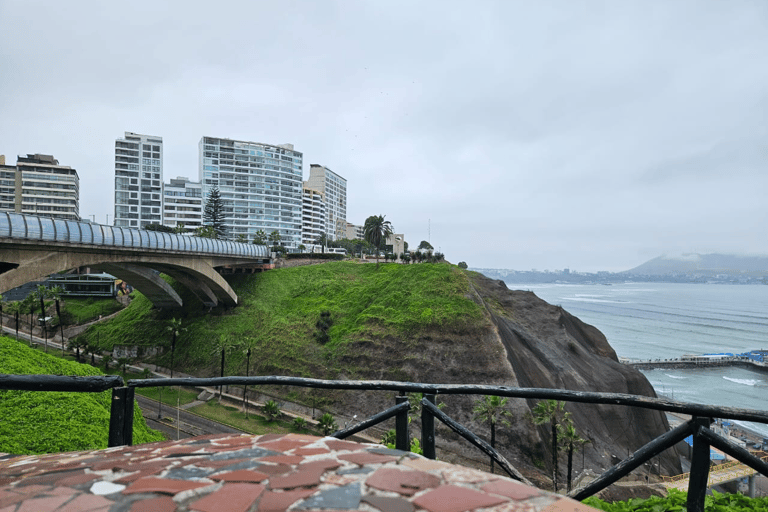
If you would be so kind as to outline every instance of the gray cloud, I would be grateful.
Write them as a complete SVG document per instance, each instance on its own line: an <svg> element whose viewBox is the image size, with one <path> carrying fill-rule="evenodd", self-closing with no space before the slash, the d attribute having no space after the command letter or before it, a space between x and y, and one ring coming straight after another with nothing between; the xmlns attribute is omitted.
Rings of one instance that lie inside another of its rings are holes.
<svg viewBox="0 0 768 512"><path fill-rule="evenodd" d="M10 157L27 152L53 153L62 163L77 168L81 178L81 214L103 220L112 213L113 143L125 130L161 135L165 142L165 178L197 175L197 141L205 135L278 143L293 142L309 163L323 163L349 180L348 220L361 224L369 214L385 214L413 245L428 237L454 261L465 260L473 266L521 268L627 269L664 252L710 251L767 253L762 194L767 185L768 69L763 63L768 40L768 5L759 1L722 2L475 2L316 2L295 0L277 3L132 2L131 6L96 2L54 5L44 2L7 2L0 4L0 113L0 152Z"/></svg>

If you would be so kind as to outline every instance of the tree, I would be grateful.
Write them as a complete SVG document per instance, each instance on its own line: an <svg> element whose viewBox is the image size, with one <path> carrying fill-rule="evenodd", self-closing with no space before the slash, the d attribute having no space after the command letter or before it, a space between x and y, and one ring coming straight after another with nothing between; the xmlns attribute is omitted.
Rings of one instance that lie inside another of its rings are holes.
<svg viewBox="0 0 768 512"><path fill-rule="evenodd" d="M434 249L434 248L428 241L422 240L419 245L417 249L418 250L425 250L430 251Z"/></svg>
<svg viewBox="0 0 768 512"><path fill-rule="evenodd" d="M152 231L170 233L174 233L174 228L157 223L151 223L146 225L141 229Z"/></svg>
<svg viewBox="0 0 768 512"><path fill-rule="evenodd" d="M45 300L49 295L48 289L45 285L41 284L36 287L34 293L36 298L39 299L41 313L43 332L45 342L44 347L44 352L48 353L47 352L48 343L46 325Z"/></svg>
<svg viewBox="0 0 768 512"><path fill-rule="evenodd" d="M247 235L242 233L237 235L236 240L239 243L248 243Z"/></svg>
<svg viewBox="0 0 768 512"><path fill-rule="evenodd" d="M203 212L203 220L205 225L213 228L215 235L213 238L226 239L226 228L224 224L224 202L217 186L214 186L209 193Z"/></svg>
<svg viewBox="0 0 768 512"><path fill-rule="evenodd" d="M182 326L182 318L171 318L168 325L165 330L171 333L171 357L170 374L170 378L173 378L174 364L175 347L178 336L183 332L187 330L186 327Z"/></svg>
<svg viewBox="0 0 768 512"><path fill-rule="evenodd" d="M504 426L511 426L507 417L512 417L511 412L506 409L508 398L502 398L495 396L486 395L475 403L473 411L475 420L488 421L491 431L491 447L495 449L495 431L497 423ZM494 473L494 461L491 457L491 473Z"/></svg>
<svg viewBox="0 0 768 512"><path fill-rule="evenodd" d="M567 492L570 492L572 488L572 471L573 455L574 449L589 442L589 441L579 436L572 422L569 417L568 419L559 425L558 439L561 445L567 449Z"/></svg>
<svg viewBox="0 0 768 512"><path fill-rule="evenodd" d="M385 220L385 215L374 215L367 218L364 225L364 239L376 248L376 258L377 270L379 265L379 254L381 250L381 245L385 242L387 237L393 233L392 227L390 222Z"/></svg>
<svg viewBox="0 0 768 512"><path fill-rule="evenodd" d="M262 409L267 418L267 421L275 421L280 417L281 413L279 404L273 400L269 400L263 404Z"/></svg>
<svg viewBox="0 0 768 512"><path fill-rule="evenodd" d="M195 236L205 238L209 238L213 239L217 238L215 230L212 226L201 226L195 229Z"/></svg>
<svg viewBox="0 0 768 512"><path fill-rule="evenodd" d="M325 253L325 249L328 245L328 239L327 234L323 232L314 239L314 243L320 245L322 253Z"/></svg>
<svg viewBox="0 0 768 512"><path fill-rule="evenodd" d="M177 223L177 224L173 229L173 233L176 234L183 234L186 232L186 228L184 224L182 223Z"/></svg>
<svg viewBox="0 0 768 512"><path fill-rule="evenodd" d="M87 342L83 350L84 354L91 356L91 365L96 367L95 358L96 355L101 355L101 350L96 346Z"/></svg>
<svg viewBox="0 0 768 512"><path fill-rule="evenodd" d="M565 402L549 399L537 403L533 410L533 420L536 425L540 425L549 423L551 428L552 457L554 493L558 491L558 448L557 431L560 420L568 417L564 410Z"/></svg>
<svg viewBox="0 0 768 512"><path fill-rule="evenodd" d="M300 244L298 247L299 252L302 253L306 250L306 246L304 244Z"/></svg>
<svg viewBox="0 0 768 512"><path fill-rule="evenodd" d="M127 357L119 357L116 362L116 363L121 370L122 375L125 380L126 377L126 371L127 365L131 363L131 359Z"/></svg>
<svg viewBox="0 0 768 512"><path fill-rule="evenodd" d="M260 229L256 232L254 236L253 243L255 245L266 245L268 240L267 235L264 231Z"/></svg>
<svg viewBox="0 0 768 512"><path fill-rule="evenodd" d="M469 268L468 267L467 263L463 261L460 261L457 266L460 268L465 269Z"/></svg>
<svg viewBox="0 0 768 512"><path fill-rule="evenodd" d="M224 376L226 353L232 351L239 344L223 333L215 344L213 353L217 354L220 352L221 361L220 370L220 377ZM219 386L219 402L221 402L223 391L223 386Z"/></svg>
<svg viewBox="0 0 768 512"><path fill-rule="evenodd" d="M253 338L248 337L243 340L242 345L243 351L246 356L246 377L249 377L250 363L250 359L252 352L253 347L255 346L256 342ZM243 391L243 408L246 420L248 418L247 401L247 385L245 385Z"/></svg>
<svg viewBox="0 0 768 512"><path fill-rule="evenodd" d="M63 356L65 346L64 342L63 325L63 319L61 315L60 304L61 298L65 291L61 286L57 285L48 289L48 293L51 298L55 301L55 307L59 325L60 329L62 354Z"/></svg>
<svg viewBox="0 0 768 512"><path fill-rule="evenodd" d="M320 417L318 421L318 425L323 433L324 436L327 436L339 429L338 428L335 419L330 413L325 413Z"/></svg>
<svg viewBox="0 0 768 512"><path fill-rule="evenodd" d="M76 360L78 363L82 363L80 353L81 349L85 350L88 345L85 340L80 337L76 337L68 341L68 347L70 351L76 351Z"/></svg>
<svg viewBox="0 0 768 512"><path fill-rule="evenodd" d="M277 230L273 230L269 235L268 240L269 238L269 242L271 242L273 247L277 247L279 246L282 239L280 232Z"/></svg>

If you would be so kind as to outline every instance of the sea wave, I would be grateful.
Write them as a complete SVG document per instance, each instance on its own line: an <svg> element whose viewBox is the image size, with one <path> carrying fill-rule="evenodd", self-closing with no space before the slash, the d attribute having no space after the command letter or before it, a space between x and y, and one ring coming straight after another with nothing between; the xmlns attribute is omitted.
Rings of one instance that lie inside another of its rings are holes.
<svg viewBox="0 0 768 512"><path fill-rule="evenodd" d="M687 377L680 376L676 376L668 374L664 374L668 377L674 379L687 379Z"/></svg>
<svg viewBox="0 0 768 512"><path fill-rule="evenodd" d="M599 299L595 298L579 297L562 297L561 300L566 301L578 302L597 303L629 304L628 301L617 300Z"/></svg>
<svg viewBox="0 0 768 512"><path fill-rule="evenodd" d="M729 381L739 384L750 386L754 386L759 383L763 381L759 379L740 379L723 376L722 378Z"/></svg>

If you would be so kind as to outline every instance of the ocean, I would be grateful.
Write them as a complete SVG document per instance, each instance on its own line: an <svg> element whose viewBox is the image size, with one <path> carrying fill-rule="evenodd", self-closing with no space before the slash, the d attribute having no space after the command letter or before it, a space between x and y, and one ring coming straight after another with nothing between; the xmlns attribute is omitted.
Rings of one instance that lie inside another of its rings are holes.
<svg viewBox="0 0 768 512"><path fill-rule="evenodd" d="M741 353L757 349L768 349L768 286L752 285L633 283L606 285L536 284L531 285L508 283L510 289L530 290L549 303L561 306L583 321L596 327L604 334L619 357L639 359L676 358L683 355L727 352ZM705 404L768 410L768 374L737 368L692 370L652 370L643 372L658 393L677 400ZM768 425L742 422L743 426L768 437Z"/></svg>

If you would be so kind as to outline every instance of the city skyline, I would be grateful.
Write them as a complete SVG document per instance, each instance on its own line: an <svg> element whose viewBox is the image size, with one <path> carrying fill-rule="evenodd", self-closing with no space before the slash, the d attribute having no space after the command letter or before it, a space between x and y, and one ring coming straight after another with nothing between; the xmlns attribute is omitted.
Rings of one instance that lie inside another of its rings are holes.
<svg viewBox="0 0 768 512"><path fill-rule="evenodd" d="M49 154L80 174L80 216L104 222L114 212L114 141L126 130L163 136L164 181L179 176L197 180L197 141L205 135L250 141L290 142L304 154L304 162L324 164L351 183L345 219L358 225L371 215L385 215L412 245L427 239L450 260L484 268L566 268L621 271L663 254L700 253L766 254L764 191L768 186L765 149L768 138L768 76L761 50L768 45L768 4L747 0L731 3L682 1L648 6L647 2L539 4L481 1L468 24L466 4L460 2L380 3L330 1L322 5L296 0L275 4L236 4L236 9L207 9L203 3L160 5L136 1L133 16L110 4L45 5L8 2L0 4L4 43L0 56L0 151L12 164L17 154Z"/></svg>

